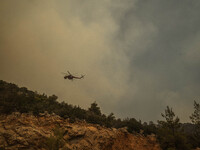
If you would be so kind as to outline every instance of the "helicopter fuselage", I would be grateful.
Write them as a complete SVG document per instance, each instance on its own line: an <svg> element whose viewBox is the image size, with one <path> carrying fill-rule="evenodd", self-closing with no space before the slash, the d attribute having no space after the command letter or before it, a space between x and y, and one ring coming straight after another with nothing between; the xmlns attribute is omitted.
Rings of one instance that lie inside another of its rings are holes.
<svg viewBox="0 0 200 150"><path fill-rule="evenodd" d="M72 79L76 78L74 79L80 79L84 78L84 75L80 75L82 76L80 77L73 76L68 70L68 74L64 73L65 74L64 79L74 80Z"/></svg>
<svg viewBox="0 0 200 150"><path fill-rule="evenodd" d="M66 79L73 80L74 76L70 75L66 75L65 77L64 75L64 79Z"/></svg>

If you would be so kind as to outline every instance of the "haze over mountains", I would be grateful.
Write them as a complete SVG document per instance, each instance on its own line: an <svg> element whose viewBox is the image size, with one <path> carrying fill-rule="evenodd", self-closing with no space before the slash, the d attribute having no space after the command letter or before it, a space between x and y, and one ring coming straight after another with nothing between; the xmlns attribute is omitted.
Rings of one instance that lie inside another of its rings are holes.
<svg viewBox="0 0 200 150"><path fill-rule="evenodd" d="M147 121L160 119L160 113L164 110L167 105L173 107L176 113L180 118L182 122L189 122L189 116L193 110L193 101L199 99L200 79L200 52L199 48L200 32L200 0L195 0L191 1L183 0L181 2L172 0L162 1L157 0L153 1L137 0L106 0L98 1L88 0L84 1L80 0L46 0L42 1L38 0L31 1L21 0L17 1L5 0L0 0L0 79L15 83L21 86L25 86L34 91L44 92L49 95L56 94L61 100L67 100L70 104L79 105L84 108L88 108L93 101L97 101L104 113L108 114L113 111L116 116L123 118L130 117ZM86 74L86 78L80 82L65 82L60 73L69 70L73 73Z"/></svg>

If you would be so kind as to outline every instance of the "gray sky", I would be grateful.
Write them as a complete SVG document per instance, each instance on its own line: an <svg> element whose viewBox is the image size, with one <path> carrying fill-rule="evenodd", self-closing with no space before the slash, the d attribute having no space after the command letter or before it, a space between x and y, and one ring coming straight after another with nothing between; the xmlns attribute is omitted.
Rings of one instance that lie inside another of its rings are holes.
<svg viewBox="0 0 200 150"><path fill-rule="evenodd" d="M193 100L199 101L200 77L200 0L183 0L179 1L169 0L165 1L155 0L151 1L141 0L71 0L36 0L32 1L22 0L0 0L0 79L27 87L32 90L50 95L54 94L58 96L60 101L65 101L71 104L78 105L84 108L88 108L92 102L96 101L102 109L102 112L107 114L112 112L118 117L132 117L146 121L152 120L155 121L161 118L161 114L168 105L173 108L175 112L180 118L182 122L189 121L189 116L193 110ZM71 82L63 79L61 72L65 72L68 70L77 75L86 74L85 79Z"/></svg>

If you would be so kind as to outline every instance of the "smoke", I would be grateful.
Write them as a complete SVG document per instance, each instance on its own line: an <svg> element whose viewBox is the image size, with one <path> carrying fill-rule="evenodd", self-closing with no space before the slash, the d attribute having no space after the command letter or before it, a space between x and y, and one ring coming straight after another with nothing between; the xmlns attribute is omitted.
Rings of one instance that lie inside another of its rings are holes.
<svg viewBox="0 0 200 150"><path fill-rule="evenodd" d="M127 0L123 1L117 0L104 0L100 1L88 0L84 1L80 0L75 1L71 0L42 0L28 1L24 0L16 1L7 0L0 2L0 68L1 66L0 78L7 81L16 83L20 86L25 86L32 90L46 93L49 95L54 94L58 96L60 101L65 101L71 104L79 105L84 108L88 108L93 101L97 101L103 112L108 113L113 112L118 117L133 117L144 120L156 120L160 118L160 114L164 109L168 105L174 108L183 121L187 121L192 109L193 100L199 97L198 91L200 82L199 77L200 73L198 69L200 65L199 52L199 28L200 24L199 17L200 3L197 1L189 2L185 0L181 4L173 1L162 2L156 1L152 2L148 1ZM83 80L72 81L64 80L62 72L66 72L67 70L76 75L86 74Z"/></svg>
<svg viewBox="0 0 200 150"><path fill-rule="evenodd" d="M5 24L1 28L1 50L1 67L3 70L1 74L1 78L8 81L14 82L22 86L26 86L31 89L50 94L54 94L58 95L60 100L86 107L95 100L104 102L104 105L110 104L120 99L121 95L123 95L127 87L127 66L128 62L122 51L115 50L111 43L112 36L118 30L118 26L113 18L109 8L116 9L122 7L117 1L116 6L112 6L110 1L95 2L91 1L84 2L80 1L36 1L32 2L26 1L13 2L9 1L7 2L3 1L1 6L2 16L1 22ZM64 81L61 72L65 72L68 70L76 75L85 74L85 79L78 81Z"/></svg>

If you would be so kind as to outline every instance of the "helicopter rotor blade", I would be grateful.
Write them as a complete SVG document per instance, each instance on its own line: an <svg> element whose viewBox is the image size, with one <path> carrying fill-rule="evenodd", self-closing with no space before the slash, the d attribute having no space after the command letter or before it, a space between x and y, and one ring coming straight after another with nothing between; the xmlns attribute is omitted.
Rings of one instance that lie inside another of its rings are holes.
<svg viewBox="0 0 200 150"><path fill-rule="evenodd" d="M68 73L62 72L60 73L65 74L66 74Z"/></svg>
<svg viewBox="0 0 200 150"><path fill-rule="evenodd" d="M68 70L67 72L71 75L71 74Z"/></svg>

